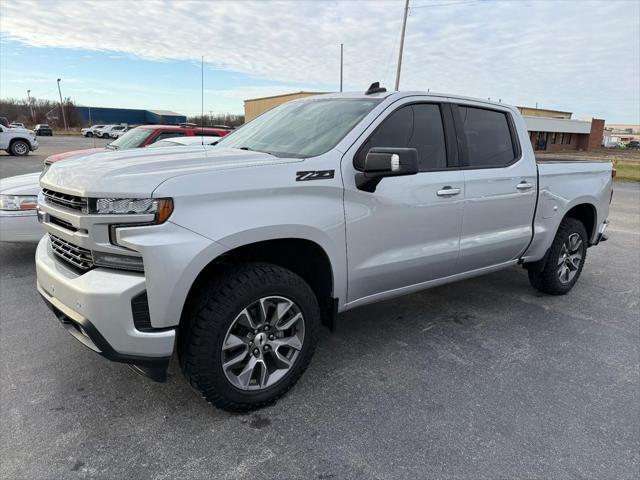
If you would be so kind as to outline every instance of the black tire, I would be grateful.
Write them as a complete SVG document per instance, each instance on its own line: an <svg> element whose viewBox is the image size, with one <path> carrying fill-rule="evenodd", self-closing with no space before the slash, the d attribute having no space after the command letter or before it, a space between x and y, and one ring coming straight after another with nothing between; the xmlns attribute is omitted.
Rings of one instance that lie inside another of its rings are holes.
<svg viewBox="0 0 640 480"><path fill-rule="evenodd" d="M6 151L5 149L6 153L13 156L13 154L10 149L6 149Z"/></svg>
<svg viewBox="0 0 640 480"><path fill-rule="evenodd" d="M578 280L585 263L586 259L588 240L588 235L584 224L579 220L572 218L565 218L561 222L551 247L546 257L540 261L527 265L529 279L532 286L541 292L553 295L563 295L569 292ZM560 258L563 254L563 247L575 233L580 236L581 244L580 248L581 258L575 270L572 278L562 282L559 273L559 269L562 263Z"/></svg>
<svg viewBox="0 0 640 480"><path fill-rule="evenodd" d="M270 404L285 394L298 380L309 365L318 341L320 325L320 312L317 300L309 285L300 277L287 269L268 263L248 263L223 267L218 274L202 282L191 299L179 333L178 352L182 371L189 383L209 402L219 408L230 411L248 411ZM259 390L243 390L232 384L225 374L222 365L222 349L226 334L240 312L253 302L270 295L282 296L294 301L304 317L304 340L297 359L283 377L274 384Z"/></svg>
<svg viewBox="0 0 640 480"><path fill-rule="evenodd" d="M29 154L30 150L30 144L23 140L15 140L10 144L10 148L12 155L19 156L25 156Z"/></svg>
<svg viewBox="0 0 640 480"><path fill-rule="evenodd" d="M93 137L93 133L89 131L89 132L86 133L86 137Z"/></svg>

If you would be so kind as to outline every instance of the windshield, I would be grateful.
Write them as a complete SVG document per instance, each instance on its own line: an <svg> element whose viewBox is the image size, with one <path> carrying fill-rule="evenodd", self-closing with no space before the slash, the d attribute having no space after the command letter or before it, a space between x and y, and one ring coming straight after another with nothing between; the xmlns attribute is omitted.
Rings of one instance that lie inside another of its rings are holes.
<svg viewBox="0 0 640 480"><path fill-rule="evenodd" d="M139 128L135 128L130 130L111 143L107 145L108 148L117 149L127 149L140 147L144 142L154 131L153 129Z"/></svg>
<svg viewBox="0 0 640 480"><path fill-rule="evenodd" d="M218 142L218 146L265 152L276 156L311 157L325 153L336 145L357 123L379 103L381 99L320 98L285 103L265 113L236 131L224 137Z"/></svg>

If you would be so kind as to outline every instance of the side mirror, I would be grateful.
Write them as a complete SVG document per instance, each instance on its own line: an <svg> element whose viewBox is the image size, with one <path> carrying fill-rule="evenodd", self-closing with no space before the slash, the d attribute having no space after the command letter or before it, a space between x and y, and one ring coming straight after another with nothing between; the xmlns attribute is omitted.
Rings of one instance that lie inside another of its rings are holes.
<svg viewBox="0 0 640 480"><path fill-rule="evenodd" d="M374 192L379 182L385 177L389 177L411 175L417 174L419 170L418 165L418 154L416 148L371 148L367 154L365 159L363 172L356 174L356 185L358 189L371 193Z"/></svg>

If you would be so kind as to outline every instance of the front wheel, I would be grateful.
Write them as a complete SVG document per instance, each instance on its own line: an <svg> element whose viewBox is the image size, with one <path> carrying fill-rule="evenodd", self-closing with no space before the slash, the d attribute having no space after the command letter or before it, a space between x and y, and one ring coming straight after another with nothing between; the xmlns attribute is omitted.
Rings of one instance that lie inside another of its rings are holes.
<svg viewBox="0 0 640 480"><path fill-rule="evenodd" d="M583 223L573 218L564 218L560 225L548 254L545 259L527 266L530 283L537 289L542 292L554 295L562 295L568 293L573 287L579 278L586 259L588 236Z"/></svg>
<svg viewBox="0 0 640 480"><path fill-rule="evenodd" d="M84 135L87 137L93 137L93 133L92 132L88 132Z"/></svg>
<svg viewBox="0 0 640 480"><path fill-rule="evenodd" d="M261 263L248 263L227 267L224 271L201 284L192 301L186 324L181 327L179 345L180 364L185 376L193 387L215 406L229 411L246 411L269 404L286 393L297 381L308 366L317 344L320 324L320 313L317 299L308 284L294 273L276 265Z"/></svg>
<svg viewBox="0 0 640 480"><path fill-rule="evenodd" d="M24 156L28 154L30 150L30 147L28 143L22 140L16 140L11 144L10 149L12 154L18 156Z"/></svg>

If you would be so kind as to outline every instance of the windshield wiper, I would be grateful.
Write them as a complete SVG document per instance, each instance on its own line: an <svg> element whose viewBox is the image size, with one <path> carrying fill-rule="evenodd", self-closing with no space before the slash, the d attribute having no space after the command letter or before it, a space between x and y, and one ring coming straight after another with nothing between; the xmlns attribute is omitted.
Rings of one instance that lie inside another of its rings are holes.
<svg viewBox="0 0 640 480"><path fill-rule="evenodd" d="M238 147L238 149L247 151L263 153L273 156L277 157L279 156L275 154L270 152L259 150L258 150L248 147L244 146L246 147Z"/></svg>

